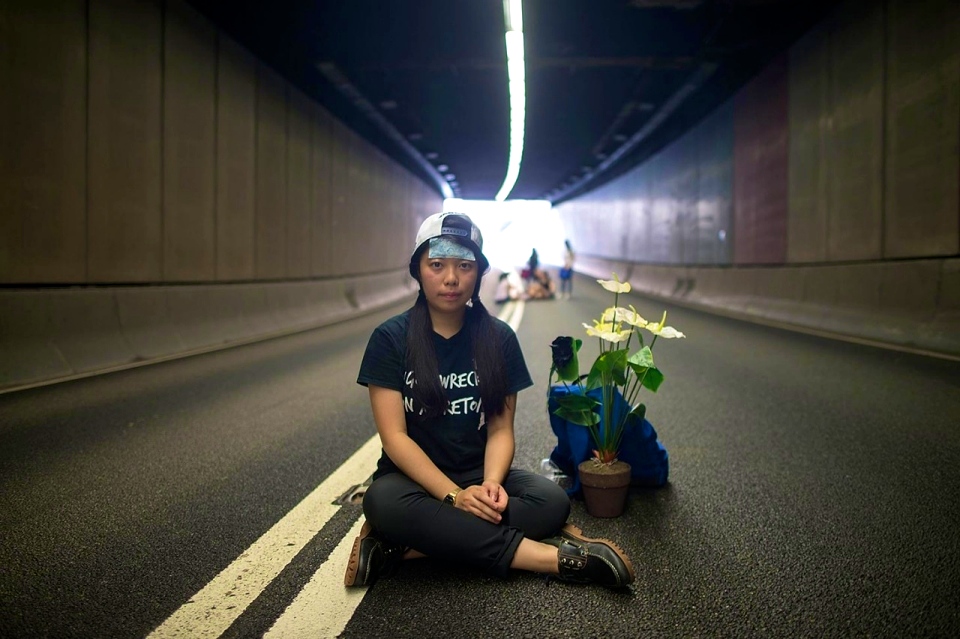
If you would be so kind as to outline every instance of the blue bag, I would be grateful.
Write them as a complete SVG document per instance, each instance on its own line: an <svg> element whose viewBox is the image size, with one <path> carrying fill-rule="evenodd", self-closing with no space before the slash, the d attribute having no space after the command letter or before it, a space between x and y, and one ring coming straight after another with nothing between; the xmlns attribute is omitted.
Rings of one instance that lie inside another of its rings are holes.
<svg viewBox="0 0 960 639"><path fill-rule="evenodd" d="M638 425L635 420L628 421L624 431L619 459L631 465L631 486L660 487L667 482L669 467L668 453L657 438L657 434L650 422L645 419ZM556 385L550 388L548 395L548 412L552 429L559 440L549 459L564 473L573 479L573 485L566 490L570 496L580 493L580 483L577 466L591 457L594 444L586 427L568 422L554 414L558 404L555 398L570 393L580 393L579 387ZM615 418L630 409L625 399L617 391L614 412ZM602 389L598 388L587 392L589 396L602 403Z"/></svg>

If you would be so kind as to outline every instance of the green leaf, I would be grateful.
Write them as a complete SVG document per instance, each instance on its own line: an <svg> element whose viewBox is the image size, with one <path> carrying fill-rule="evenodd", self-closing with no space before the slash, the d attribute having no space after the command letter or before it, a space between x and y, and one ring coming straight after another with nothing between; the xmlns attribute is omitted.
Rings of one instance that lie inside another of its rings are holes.
<svg viewBox="0 0 960 639"><path fill-rule="evenodd" d="M571 423L583 426L591 426L597 424L600 420L599 415L592 410L582 410L568 409L562 406L553 411L557 416Z"/></svg>
<svg viewBox="0 0 960 639"><path fill-rule="evenodd" d="M620 349L606 352L599 356L595 361L588 376L587 383L588 390L601 386L613 384L624 386L626 379L627 349Z"/></svg>
<svg viewBox="0 0 960 639"><path fill-rule="evenodd" d="M654 362L652 352L648 346L645 346L629 357L628 362L634 365L634 371L637 367L646 368L650 368L654 367Z"/></svg>
<svg viewBox="0 0 960 639"><path fill-rule="evenodd" d="M576 355L574 355L571 361L561 368L553 367L557 374L557 378L561 381L574 382L579 378L579 363Z"/></svg>
<svg viewBox="0 0 960 639"><path fill-rule="evenodd" d="M559 406L569 410L592 410L601 404L595 398L584 395L575 393L568 394L554 397Z"/></svg>
<svg viewBox="0 0 960 639"><path fill-rule="evenodd" d="M641 423L645 418L646 408L644 404L640 403L633 408L629 414L629 417L634 418Z"/></svg>
<svg viewBox="0 0 960 639"><path fill-rule="evenodd" d="M656 368L650 368L644 376L642 376L642 386L655 393L664 380L664 375Z"/></svg>
<svg viewBox="0 0 960 639"><path fill-rule="evenodd" d="M649 369L646 367L640 366L632 362L628 361L628 365L638 379L642 379L644 375Z"/></svg>
<svg viewBox="0 0 960 639"><path fill-rule="evenodd" d="M576 424L583 426L590 426L594 425L600 421L600 418L594 409L601 404L594 398L580 394L570 393L570 394L554 397L559 407L553 411L557 416L570 422Z"/></svg>
<svg viewBox="0 0 960 639"><path fill-rule="evenodd" d="M601 371L595 367L593 367L588 375L586 379L585 390L590 391L600 387L603 383Z"/></svg>

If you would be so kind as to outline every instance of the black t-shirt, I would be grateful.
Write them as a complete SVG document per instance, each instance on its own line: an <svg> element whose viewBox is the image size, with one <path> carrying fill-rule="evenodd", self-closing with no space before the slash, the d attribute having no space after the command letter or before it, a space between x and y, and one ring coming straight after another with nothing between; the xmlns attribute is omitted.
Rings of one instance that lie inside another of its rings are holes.
<svg viewBox="0 0 960 639"><path fill-rule="evenodd" d="M358 383L365 386L370 384L402 392L408 434L442 471L469 470L482 467L487 434L486 424L482 416L481 395L471 354L470 331L466 325L449 339L433 334L442 386L449 402L446 413L438 417L428 417L422 414L422 407L412 395L411 390L415 382L413 372L406 369L405 362L406 342L410 310L384 321L371 335L360 368ZM499 319L493 318L505 364L507 394L513 394L533 385L514 331ZM379 462L376 477L399 470L384 452Z"/></svg>

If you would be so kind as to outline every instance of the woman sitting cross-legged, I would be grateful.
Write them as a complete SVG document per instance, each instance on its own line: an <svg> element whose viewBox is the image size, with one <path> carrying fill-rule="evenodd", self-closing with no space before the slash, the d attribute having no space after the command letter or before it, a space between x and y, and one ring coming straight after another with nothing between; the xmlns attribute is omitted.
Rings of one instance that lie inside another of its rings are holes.
<svg viewBox="0 0 960 639"><path fill-rule="evenodd" d="M367 586L396 567L399 559L427 556L453 563L477 566L504 577L514 568L552 575L564 581L622 587L634 581L633 566L625 553L609 540L586 538L577 527L565 523L571 507L566 493L552 481L535 473L511 468L515 450L514 421L518 391L533 385L516 336L507 324L491 316L479 300L481 280L488 267L479 230L465 214L443 213L427 217L416 236L409 269L421 288L413 308L384 322L371 334L357 382L368 387L373 416L384 450L363 501L365 522L353 546L344 578L347 586Z"/></svg>

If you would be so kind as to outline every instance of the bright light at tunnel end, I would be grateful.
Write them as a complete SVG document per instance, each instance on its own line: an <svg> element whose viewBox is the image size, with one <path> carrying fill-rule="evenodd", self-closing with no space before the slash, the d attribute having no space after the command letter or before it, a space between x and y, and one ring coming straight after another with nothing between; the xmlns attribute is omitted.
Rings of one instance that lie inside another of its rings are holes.
<svg viewBox="0 0 960 639"><path fill-rule="evenodd" d="M523 150L525 118L525 71L522 11L521 0L503 0L506 32L505 36L510 106L510 141L508 165L504 181L495 197L495 201L504 201L512 190L518 178Z"/></svg>
<svg viewBox="0 0 960 639"><path fill-rule="evenodd" d="M486 201L451 198L444 201L443 211L467 214L480 229L483 237L483 251L493 268L505 272L514 269L520 269L527 261L533 248L537 249L542 264L559 265L563 263L563 246L565 228L557 212L548 200L530 200Z"/></svg>

